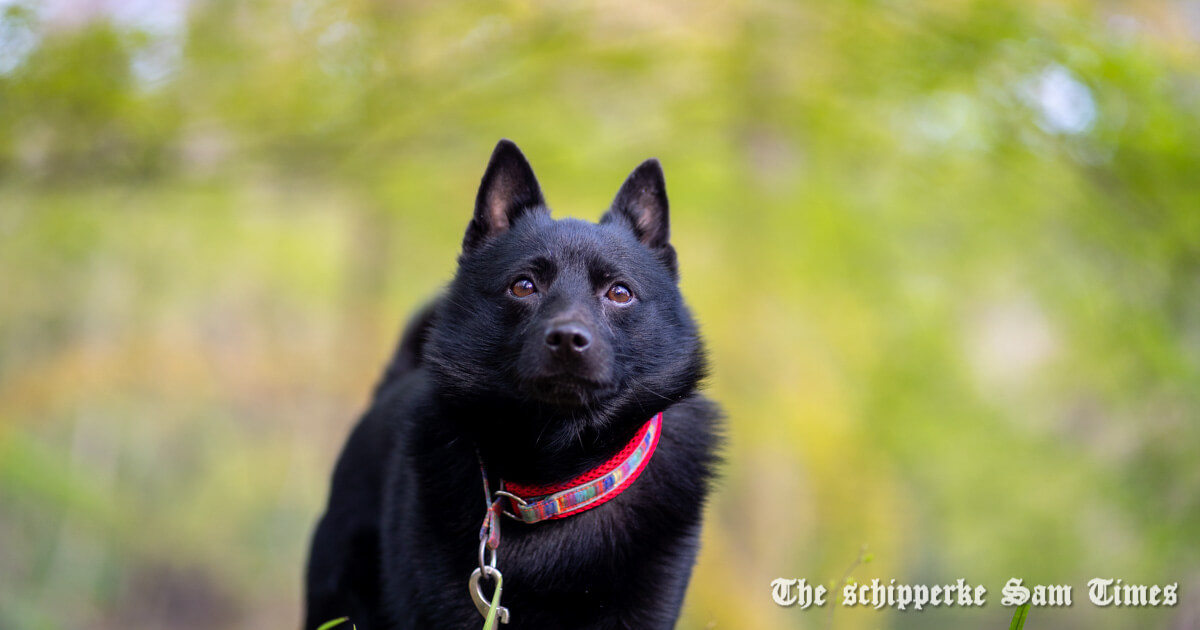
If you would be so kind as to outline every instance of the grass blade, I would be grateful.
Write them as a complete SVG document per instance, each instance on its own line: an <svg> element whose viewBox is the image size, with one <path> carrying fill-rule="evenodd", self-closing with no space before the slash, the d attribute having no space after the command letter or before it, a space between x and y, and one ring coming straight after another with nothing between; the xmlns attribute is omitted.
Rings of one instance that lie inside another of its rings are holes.
<svg viewBox="0 0 1200 630"><path fill-rule="evenodd" d="M343 617L328 621L319 626L317 630L329 630L329 629L340 625L348 621L349 617Z"/></svg>
<svg viewBox="0 0 1200 630"><path fill-rule="evenodd" d="M1027 603L1016 608L1010 627L1010 630L1022 630L1027 617L1030 605Z"/></svg>

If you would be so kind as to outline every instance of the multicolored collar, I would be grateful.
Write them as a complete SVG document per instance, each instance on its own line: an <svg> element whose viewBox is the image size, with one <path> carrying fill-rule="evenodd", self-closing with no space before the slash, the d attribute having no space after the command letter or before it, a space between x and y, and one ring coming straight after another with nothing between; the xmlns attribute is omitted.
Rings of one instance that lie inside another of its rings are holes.
<svg viewBox="0 0 1200 630"><path fill-rule="evenodd" d="M569 516L598 506L614 498L631 485L643 471L655 450L661 434L662 416L660 412L647 421L624 448L602 465L565 482L544 486L518 484L501 481L501 491L495 494L507 498L514 511L507 514L528 524Z"/></svg>

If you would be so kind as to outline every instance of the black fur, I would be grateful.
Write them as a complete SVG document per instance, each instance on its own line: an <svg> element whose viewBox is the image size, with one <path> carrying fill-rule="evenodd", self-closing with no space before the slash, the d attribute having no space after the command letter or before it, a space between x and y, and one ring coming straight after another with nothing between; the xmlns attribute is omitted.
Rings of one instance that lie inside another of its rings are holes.
<svg viewBox="0 0 1200 630"><path fill-rule="evenodd" d="M642 164L629 177L599 224L551 218L532 170L514 143L500 141L484 176L455 277L445 294L411 322L366 414L351 435L334 472L329 506L315 533L308 567L306 629L345 615L361 630L384 628L480 628L483 621L468 596L467 579L477 565L478 532L485 510L477 453L483 457L495 488L498 479L542 485L570 478L612 457L655 412L664 411L663 436L645 471L626 491L604 505L566 518L530 525L503 518L498 567L504 574L503 604L511 611L510 629L602 628L643 630L674 627L697 552L702 513L716 463L718 410L696 391L706 369L699 333L678 291L675 252L669 242L668 205L661 168L655 159ZM627 287L634 297L626 303L609 298L614 283Z"/></svg>

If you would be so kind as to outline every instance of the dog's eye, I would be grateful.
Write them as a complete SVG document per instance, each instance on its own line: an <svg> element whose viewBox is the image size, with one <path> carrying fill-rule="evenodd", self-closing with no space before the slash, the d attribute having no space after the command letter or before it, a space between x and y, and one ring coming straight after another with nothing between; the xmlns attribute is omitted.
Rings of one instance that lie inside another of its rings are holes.
<svg viewBox="0 0 1200 630"><path fill-rule="evenodd" d="M521 278L514 283L510 288L510 290L514 296L521 298L527 297L536 292L536 288L533 282L527 278Z"/></svg>
<svg viewBox="0 0 1200 630"><path fill-rule="evenodd" d="M633 299L633 295L630 289L624 285L620 284L614 284L605 295L610 300L619 304L624 304L629 302Z"/></svg>

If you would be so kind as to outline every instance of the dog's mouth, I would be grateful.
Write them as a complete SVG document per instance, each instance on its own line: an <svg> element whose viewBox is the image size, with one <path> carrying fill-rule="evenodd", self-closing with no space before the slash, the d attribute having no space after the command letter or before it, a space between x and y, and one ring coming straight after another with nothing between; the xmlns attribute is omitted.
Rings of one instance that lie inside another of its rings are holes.
<svg viewBox="0 0 1200 630"><path fill-rule="evenodd" d="M559 374L535 379L529 383L529 388L534 397L541 402L557 406L580 406L597 400L603 397L613 389L610 384L569 374Z"/></svg>

